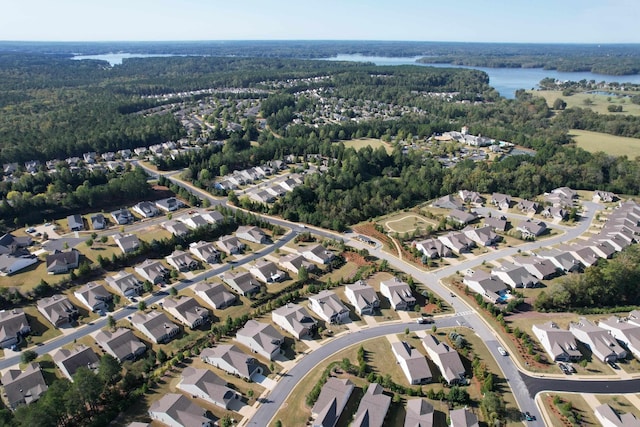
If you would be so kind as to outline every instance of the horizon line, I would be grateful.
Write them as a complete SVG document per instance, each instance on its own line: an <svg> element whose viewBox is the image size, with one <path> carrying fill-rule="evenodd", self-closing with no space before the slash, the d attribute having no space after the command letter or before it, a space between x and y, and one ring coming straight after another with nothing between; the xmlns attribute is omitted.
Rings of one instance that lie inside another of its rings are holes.
<svg viewBox="0 0 640 427"><path fill-rule="evenodd" d="M526 42L522 41L518 42L502 41L457 41L451 40L447 41L429 40L393 40L359 39L293 39L196 39L174 40L0 40L0 43L59 43L63 44L80 43L214 43L237 42L257 42L261 43L274 42L310 42L359 43L433 43L435 44L440 43L481 44L529 45L588 45L599 46L603 45L607 46L618 45L640 45L640 42L577 42L559 41L553 42L549 41L545 42Z"/></svg>

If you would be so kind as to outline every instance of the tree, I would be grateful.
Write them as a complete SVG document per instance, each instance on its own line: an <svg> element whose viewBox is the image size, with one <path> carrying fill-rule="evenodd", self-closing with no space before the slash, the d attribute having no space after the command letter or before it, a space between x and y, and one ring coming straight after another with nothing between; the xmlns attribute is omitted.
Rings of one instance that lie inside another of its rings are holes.
<svg viewBox="0 0 640 427"><path fill-rule="evenodd" d="M567 104L566 103L563 99L559 98L558 98L554 101L553 105L553 109L558 111L563 110L565 109Z"/></svg>
<svg viewBox="0 0 640 427"><path fill-rule="evenodd" d="M108 239L109 238L105 235L104 235L100 237L100 242L103 244L107 243Z"/></svg>
<svg viewBox="0 0 640 427"><path fill-rule="evenodd" d="M145 280L143 283L143 288L144 292L149 292L153 291L153 285L149 280Z"/></svg>
<svg viewBox="0 0 640 427"><path fill-rule="evenodd" d="M104 385L100 378L89 369L86 367L82 366L73 374L73 387L77 392L78 397L87 404L93 410L97 404L104 386Z"/></svg>
<svg viewBox="0 0 640 427"><path fill-rule="evenodd" d="M21 353L21 363L26 364L27 364L33 361L38 358L38 353L32 350L25 350L25 351Z"/></svg>
<svg viewBox="0 0 640 427"><path fill-rule="evenodd" d="M157 351L156 356L156 358L158 362L162 364L163 363L168 359L167 355L161 348Z"/></svg>
<svg viewBox="0 0 640 427"><path fill-rule="evenodd" d="M120 363L117 359L112 356L108 354L105 354L101 357L98 371L98 375L102 382L107 385L111 385L116 383L121 378L121 374L122 368Z"/></svg>
<svg viewBox="0 0 640 427"><path fill-rule="evenodd" d="M434 324L431 329L432 333L434 333L435 334L437 330L437 326Z"/></svg>
<svg viewBox="0 0 640 427"><path fill-rule="evenodd" d="M111 315L110 314L107 318L107 325L109 328L110 329L114 329L116 325L116 322L113 316Z"/></svg>
<svg viewBox="0 0 640 427"><path fill-rule="evenodd" d="M169 294L174 297L177 296L178 292L176 288L175 287L171 287L169 290Z"/></svg>
<svg viewBox="0 0 640 427"><path fill-rule="evenodd" d="M138 306L137 304L138 310L142 311L146 310L147 306L146 302L144 301L139 301Z"/></svg>
<svg viewBox="0 0 640 427"><path fill-rule="evenodd" d="M301 266L298 271L298 281L302 283L306 283L309 278L309 276L307 268L303 266Z"/></svg>
<svg viewBox="0 0 640 427"><path fill-rule="evenodd" d="M94 240L92 239L87 239L85 242L86 246L91 247L93 246L94 242Z"/></svg>

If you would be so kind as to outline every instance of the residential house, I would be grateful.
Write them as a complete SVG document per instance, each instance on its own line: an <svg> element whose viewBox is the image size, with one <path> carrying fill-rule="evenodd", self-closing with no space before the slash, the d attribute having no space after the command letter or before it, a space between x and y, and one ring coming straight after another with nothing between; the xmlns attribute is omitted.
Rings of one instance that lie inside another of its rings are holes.
<svg viewBox="0 0 640 427"><path fill-rule="evenodd" d="M39 364L37 363L28 363L24 371L17 369L10 369L2 376L1 381L4 388L5 401L9 409L14 410L23 405L27 405L39 399L43 393L47 391L48 387L46 383Z"/></svg>
<svg viewBox="0 0 640 427"><path fill-rule="evenodd" d="M511 196L509 195L498 193L493 193L491 199L491 204L497 207L502 210L507 210L510 208L511 202Z"/></svg>
<svg viewBox="0 0 640 427"><path fill-rule="evenodd" d="M451 410L449 414L450 423L450 427L479 427L479 424L477 416L471 412L468 408L464 407L459 409Z"/></svg>
<svg viewBox="0 0 640 427"><path fill-rule="evenodd" d="M576 244L572 245L567 245L563 246L561 250L565 250L570 253L570 255L585 267L589 267L596 264L599 260L600 256L592 247L581 244Z"/></svg>
<svg viewBox="0 0 640 427"><path fill-rule="evenodd" d="M193 289L196 296L197 296L213 309L223 309L234 304L237 299L235 295L228 291L224 285L205 282L198 282Z"/></svg>
<svg viewBox="0 0 640 427"><path fill-rule="evenodd" d="M629 412L625 413L619 413L607 404L603 404L594 408L594 413L597 419L603 427L640 427L640 420L636 416Z"/></svg>
<svg viewBox="0 0 640 427"><path fill-rule="evenodd" d="M236 232L236 237L254 243L263 244L268 242L268 238L260 228L253 226L240 226Z"/></svg>
<svg viewBox="0 0 640 427"><path fill-rule="evenodd" d="M396 277L380 283L380 293L389 300L391 306L395 311L404 310L408 311L413 309L416 303L416 299L413 295L410 287L407 283L400 280Z"/></svg>
<svg viewBox="0 0 640 427"><path fill-rule="evenodd" d="M38 172L40 168L41 163L37 160L32 160L24 162L25 170L27 173L34 174Z"/></svg>
<svg viewBox="0 0 640 427"><path fill-rule="evenodd" d="M6 254L0 254L0 276L9 276L18 272L34 264L38 263L39 259L34 255L20 255L18 256Z"/></svg>
<svg viewBox="0 0 640 427"><path fill-rule="evenodd" d="M456 209L451 211L447 214L447 218L461 225L466 225L477 220L478 216L474 213L466 212L465 211Z"/></svg>
<svg viewBox="0 0 640 427"><path fill-rule="evenodd" d="M230 409L229 407L232 402L240 398L240 394L226 385L228 383L208 369L199 369L191 367L187 367L182 372L180 381L177 385L177 388L194 397L200 398L210 403L225 409Z"/></svg>
<svg viewBox="0 0 640 427"><path fill-rule="evenodd" d="M528 271L525 267L508 262L503 262L500 266L492 269L491 274L513 288L528 288L535 287L539 284L539 280Z"/></svg>
<svg viewBox="0 0 640 427"><path fill-rule="evenodd" d="M254 320L248 320L245 324L243 328L236 332L236 341L246 346L254 352L261 355L269 360L273 360L280 352L280 348L285 338L271 325L267 323L258 322Z"/></svg>
<svg viewBox="0 0 640 427"><path fill-rule="evenodd" d="M302 255L292 253L290 254L281 256L278 261L278 265L292 274L297 276L302 268L309 272L317 269L316 265L306 260Z"/></svg>
<svg viewBox="0 0 640 427"><path fill-rule="evenodd" d="M557 221L561 221L567 218L568 212L564 209L560 207L548 206L542 210L541 214L543 217L552 219Z"/></svg>
<svg viewBox="0 0 640 427"><path fill-rule="evenodd" d="M555 194L560 195L565 198L570 200L577 199L578 195L577 191L574 190L568 187L560 187L551 191L551 194Z"/></svg>
<svg viewBox="0 0 640 427"><path fill-rule="evenodd" d="M31 330L28 320L23 310L19 308L15 308L13 309L0 311L0 348L10 348L20 342L21 338L29 334Z"/></svg>
<svg viewBox="0 0 640 427"><path fill-rule="evenodd" d="M351 426L356 427L382 427L391 402L391 397L384 394L382 386L376 383L370 383L364 395L361 400L353 421Z"/></svg>
<svg viewBox="0 0 640 427"><path fill-rule="evenodd" d="M439 239L430 239L424 240L415 243L415 247L420 251L421 251L423 255L429 259L435 259L444 257L448 257L452 256L452 252L450 248L446 246Z"/></svg>
<svg viewBox="0 0 640 427"><path fill-rule="evenodd" d="M322 245L317 244L305 248L300 252L303 257L309 261L324 265L329 264L335 257L333 253Z"/></svg>
<svg viewBox="0 0 640 427"><path fill-rule="evenodd" d="M163 304L163 308L182 324L192 329L210 321L210 314L208 310L200 306L197 300L191 297L184 296L180 298L174 297L166 297Z"/></svg>
<svg viewBox="0 0 640 427"><path fill-rule="evenodd" d="M114 241L120 249L124 254L134 252L140 247L140 241L137 236L138 235L132 234L127 234L117 233L113 235Z"/></svg>
<svg viewBox="0 0 640 427"><path fill-rule="evenodd" d="M200 240L202 241L191 243L189 246L189 251L196 257L202 261L208 264L214 264L220 261L220 253L211 242L207 242Z"/></svg>
<svg viewBox="0 0 640 427"><path fill-rule="evenodd" d="M458 353L447 345L441 342L433 335L428 334L422 339L422 343L429 357L436 365L439 369L443 377L449 385L458 383L465 377L465 369Z"/></svg>
<svg viewBox="0 0 640 427"><path fill-rule="evenodd" d="M537 253L538 257L549 260L551 262L559 269L565 272L571 272L580 271L582 268L582 266L578 260L569 252L558 249L553 248L543 251Z"/></svg>
<svg viewBox="0 0 640 427"><path fill-rule="evenodd" d="M520 222L516 227L516 231L520 232L523 238L528 239L532 239L541 235L548 229L545 223L541 221L535 221L528 219Z"/></svg>
<svg viewBox="0 0 640 427"><path fill-rule="evenodd" d="M475 242L477 246L491 246L497 243L501 239L493 230L490 226L484 226L482 227L474 227L476 228L469 227L465 228L463 232L468 238Z"/></svg>
<svg viewBox="0 0 640 427"><path fill-rule="evenodd" d="M104 312L108 310L108 304L113 298L112 294L109 293L103 285L95 282L89 282L74 292L75 297L91 311L94 312Z"/></svg>
<svg viewBox="0 0 640 427"><path fill-rule="evenodd" d="M614 193L606 191L596 190L593 195L593 202L600 203L609 203L614 202L618 200L618 198Z"/></svg>
<svg viewBox="0 0 640 427"><path fill-rule="evenodd" d="M619 235L606 235L595 238L600 242L604 242L608 244L614 248L616 252L621 251L630 245L631 243L627 240L623 238Z"/></svg>
<svg viewBox="0 0 640 427"><path fill-rule="evenodd" d="M169 274L169 270L158 260L147 259L142 263L138 265L134 268L135 272L142 276L146 280L150 281L152 284L156 284L161 283L165 281Z"/></svg>
<svg viewBox="0 0 640 427"><path fill-rule="evenodd" d="M577 347L574 335L570 331L561 329L552 321L546 323L532 326L532 331L552 361L561 361L566 362L579 360L582 356Z"/></svg>
<svg viewBox="0 0 640 427"><path fill-rule="evenodd" d="M615 316L612 316L607 319L599 321L598 326L608 331L612 336L626 347L636 358L640 358L640 325L628 321Z"/></svg>
<svg viewBox="0 0 640 427"><path fill-rule="evenodd" d="M311 317L305 308L296 304L288 304L277 309L272 312L272 319L274 323L298 339L308 336L310 337L314 335L317 328L317 321Z"/></svg>
<svg viewBox="0 0 640 427"><path fill-rule="evenodd" d="M248 194L250 199L259 203L272 203L276 201L276 197L274 195L267 191L263 190L258 190L260 191L255 191Z"/></svg>
<svg viewBox="0 0 640 427"><path fill-rule="evenodd" d="M341 379L334 377L329 377L323 386L317 399L311 411L314 420L312 423L313 427L334 427L338 421L354 389L354 384L348 379Z"/></svg>
<svg viewBox="0 0 640 427"><path fill-rule="evenodd" d="M597 326L592 323L585 318L581 317L578 322L571 322L569 326L569 330L574 336L578 340L585 344L591 350L592 354L600 360L606 363L610 361L614 362L618 359L624 359L628 353L617 343L615 338L605 329Z"/></svg>
<svg viewBox="0 0 640 427"><path fill-rule="evenodd" d="M463 283L473 291L485 297L494 303L500 300L502 296L507 294L510 287L499 278L491 275L482 270L477 270L467 275L463 278Z"/></svg>
<svg viewBox="0 0 640 427"><path fill-rule="evenodd" d="M32 238L29 236L15 236L10 233L6 233L0 237L0 254L13 255L28 255L28 251L24 251L23 249L32 244Z"/></svg>
<svg viewBox="0 0 640 427"><path fill-rule="evenodd" d="M499 231L504 232L509 224L505 216L491 216L486 218L485 219L485 225L489 226L496 231Z"/></svg>
<svg viewBox="0 0 640 427"><path fill-rule="evenodd" d="M286 278L286 273L283 271L278 269L275 263L262 259L257 261L249 270L252 275L258 280L266 284L280 282Z"/></svg>
<svg viewBox="0 0 640 427"><path fill-rule="evenodd" d="M345 286L345 295L353 306L358 314L361 315L365 314L372 315L374 314L375 310L379 308L380 302L375 289L362 280L356 281L356 283Z"/></svg>
<svg viewBox="0 0 640 427"><path fill-rule="evenodd" d="M105 277L105 282L112 287L115 291L124 296L129 297L133 297L141 294L143 289L142 282L132 274L122 270L114 275Z"/></svg>
<svg viewBox="0 0 640 427"><path fill-rule="evenodd" d="M458 194L461 200L465 203L470 203L476 206L482 206L485 201L484 197L481 196L479 192L464 190L459 190Z"/></svg>
<svg viewBox="0 0 640 427"><path fill-rule="evenodd" d="M106 153L102 153L101 156L102 160L106 161L107 162L115 160L116 155L115 152L104 152Z"/></svg>
<svg viewBox="0 0 640 427"><path fill-rule="evenodd" d="M194 214L190 216L185 216L178 219L183 223L189 228L194 230L209 225L209 222L203 217L199 214Z"/></svg>
<svg viewBox="0 0 640 427"><path fill-rule="evenodd" d="M159 214L158 208L152 203L148 201L141 201L135 205L132 209L144 218L150 218L155 216Z"/></svg>
<svg viewBox="0 0 640 427"><path fill-rule="evenodd" d="M70 215L67 217L68 227L70 231L80 231L85 229L84 222L84 220L82 216L78 214L73 214L75 215Z"/></svg>
<svg viewBox="0 0 640 427"><path fill-rule="evenodd" d="M92 164L96 162L97 153L95 152L86 152L88 153L83 153L83 158L84 162L88 164Z"/></svg>
<svg viewBox="0 0 640 427"><path fill-rule="evenodd" d="M150 311L149 313L141 312L137 312L131 316L131 324L142 333L155 343L163 343L171 341L180 331L179 327L170 321L166 314L160 311Z"/></svg>
<svg viewBox="0 0 640 427"><path fill-rule="evenodd" d="M540 280L545 280L550 279L558 275L561 270L551 261L547 259L536 256L530 256L528 257L520 256L513 257L515 265L524 267L528 272Z"/></svg>
<svg viewBox="0 0 640 427"><path fill-rule="evenodd" d="M316 295L312 295L308 297L309 301L309 308L325 321L329 323L341 323L349 318L349 311L347 308L333 291L324 290Z"/></svg>
<svg viewBox="0 0 640 427"><path fill-rule="evenodd" d="M432 374L426 359L425 356L412 347L409 343L402 341L398 342L393 342L391 345L393 354L395 355L397 361L405 375L410 385L424 384L430 382L432 379Z"/></svg>
<svg viewBox="0 0 640 427"><path fill-rule="evenodd" d="M77 268L80 263L80 252L76 249L71 249L65 252L55 251L46 257L47 273L52 274L62 274L67 273L76 268Z"/></svg>
<svg viewBox="0 0 640 427"><path fill-rule="evenodd" d="M158 209L165 212L173 212L184 206L182 202L174 197L163 199L155 201L155 204Z"/></svg>
<svg viewBox="0 0 640 427"><path fill-rule="evenodd" d="M538 211L540 207L538 203L536 202L524 199L522 200L517 203L516 208L517 209L522 212L528 214L536 214Z"/></svg>
<svg viewBox="0 0 640 427"><path fill-rule="evenodd" d="M107 226L107 221L103 214L99 213L90 217L90 221L94 230L102 230L106 228Z"/></svg>
<svg viewBox="0 0 640 427"><path fill-rule="evenodd" d="M171 427L210 427L214 425L214 420L206 417L207 411L194 403L188 398L182 394L168 393L163 395L160 399L152 403L148 412L151 418Z"/></svg>
<svg viewBox="0 0 640 427"><path fill-rule="evenodd" d="M234 290L242 296L247 296L252 295L260 291L259 283L249 272L227 271L222 275L222 279Z"/></svg>
<svg viewBox="0 0 640 427"><path fill-rule="evenodd" d="M61 328L70 326L78 318L78 310L69 300L65 295L55 295L51 297L39 299L37 302L37 309L54 327Z"/></svg>
<svg viewBox="0 0 640 427"><path fill-rule="evenodd" d="M168 264L179 271L184 272L194 270L198 268L199 264L188 252L176 250L166 257L165 258Z"/></svg>
<svg viewBox="0 0 640 427"><path fill-rule="evenodd" d="M202 350L200 356L203 361L220 369L230 374L249 380L257 373L260 373L262 370L255 358L248 355L234 345L218 345L211 348L206 348Z"/></svg>
<svg viewBox="0 0 640 427"><path fill-rule="evenodd" d="M245 248L245 244L241 242L234 236L224 236L219 238L216 244L220 250L228 255L236 254L241 252Z"/></svg>
<svg viewBox="0 0 640 427"><path fill-rule="evenodd" d="M185 224L179 221L174 220L170 220L162 223L162 227L174 235L180 237L185 235L190 231Z"/></svg>
<svg viewBox="0 0 640 427"><path fill-rule="evenodd" d="M216 210L212 210L214 211L206 211L202 213L201 214L202 217L209 223L213 225L219 224L223 222L224 222L225 218L223 214Z"/></svg>
<svg viewBox="0 0 640 427"><path fill-rule="evenodd" d="M470 239L462 232L451 232L447 234L439 237L438 236L438 240L456 254L460 254L468 252L475 246L475 242Z"/></svg>
<svg viewBox="0 0 640 427"><path fill-rule="evenodd" d="M73 382L73 376L80 367L84 367L93 370L97 370L99 363L99 359L95 352L89 347L85 345L77 345L73 350L63 349L58 349L53 355L53 360L66 378Z"/></svg>
<svg viewBox="0 0 640 427"><path fill-rule="evenodd" d="M427 400L420 398L407 399L404 427L433 427L434 423L434 407Z"/></svg>
<svg viewBox="0 0 640 427"><path fill-rule="evenodd" d="M447 195L438 199L434 202L432 204L433 207L445 209L464 209L464 204L460 200L456 198L452 195Z"/></svg>
<svg viewBox="0 0 640 427"><path fill-rule="evenodd" d="M119 328L112 332L104 329L99 331L95 336L95 340L100 347L109 354L121 362L128 360L135 360L146 352L146 345L138 339L130 329L124 328Z"/></svg>
<svg viewBox="0 0 640 427"><path fill-rule="evenodd" d="M117 225L125 225L134 222L134 217L130 211L126 208L121 208L110 213L112 218Z"/></svg>

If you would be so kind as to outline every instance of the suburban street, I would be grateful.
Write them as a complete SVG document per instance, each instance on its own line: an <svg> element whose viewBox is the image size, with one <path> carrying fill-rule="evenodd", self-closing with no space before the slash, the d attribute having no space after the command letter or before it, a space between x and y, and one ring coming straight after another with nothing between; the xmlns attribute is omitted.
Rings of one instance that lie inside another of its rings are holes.
<svg viewBox="0 0 640 427"><path fill-rule="evenodd" d="M551 225L559 234L514 247L507 246L478 255L458 258L454 264L432 271L425 271L385 251L379 242L374 246L368 245L356 239L357 235L353 233L341 233L310 227L263 215L256 215L267 221L292 230L260 251L247 255L233 264L221 264L188 280L183 280L172 286L179 290L227 271L234 266L246 264L263 257L288 243L300 232L308 231L326 238L344 240L356 248L367 249L372 256L385 260L394 268L410 275L452 306L454 314L435 317L437 327L465 326L469 328L482 339L500 367L512 390L520 410L530 412L537 420L528 423L533 426L543 426L544 421L535 402L536 393L547 390L598 393L627 393L640 391L640 379L618 381L548 378L524 374L512 358L498 354L497 347L503 344L496 333L474 309L461 298L453 296L457 290L444 286L441 280L454 274L474 268L484 262L488 263L510 256L569 241L578 237L587 231L596 213L603 208L596 203L584 202L582 216L574 227ZM284 373L266 399L262 399L250 422L251 425L268 425L298 383L322 361L347 347L384 335L402 333L407 327L412 331L430 330L431 326L395 321L375 326L366 326L357 332L345 332L326 342L319 348L301 357L292 369ZM37 353L42 355L69 344L106 326L107 321L106 316L34 348ZM223 205L233 209L239 209L228 205L226 199L220 199L175 177L177 171L164 174L168 179L199 197L208 199L212 205ZM111 314L116 321L124 319L136 311L138 306L130 305ZM16 355L0 360L0 370L19 364L20 356ZM168 295L166 291L159 291L144 299L149 307ZM138 162L132 162L156 178L159 173ZM134 225L139 228L158 223L156 219ZM510 215L514 219L526 218L520 214ZM490 210L484 209L485 214Z"/></svg>

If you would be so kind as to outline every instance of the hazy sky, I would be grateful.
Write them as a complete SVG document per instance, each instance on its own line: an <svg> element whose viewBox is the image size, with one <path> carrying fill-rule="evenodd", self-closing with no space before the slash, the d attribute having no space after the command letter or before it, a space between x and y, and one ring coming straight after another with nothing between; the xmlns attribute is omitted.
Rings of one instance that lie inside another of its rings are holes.
<svg viewBox="0 0 640 427"><path fill-rule="evenodd" d="M285 39L453 41L528 42L640 43L640 33L636 26L640 19L640 1L635 0L348 0L126 0L3 0L0 9L0 40L79 41L234 40Z"/></svg>

